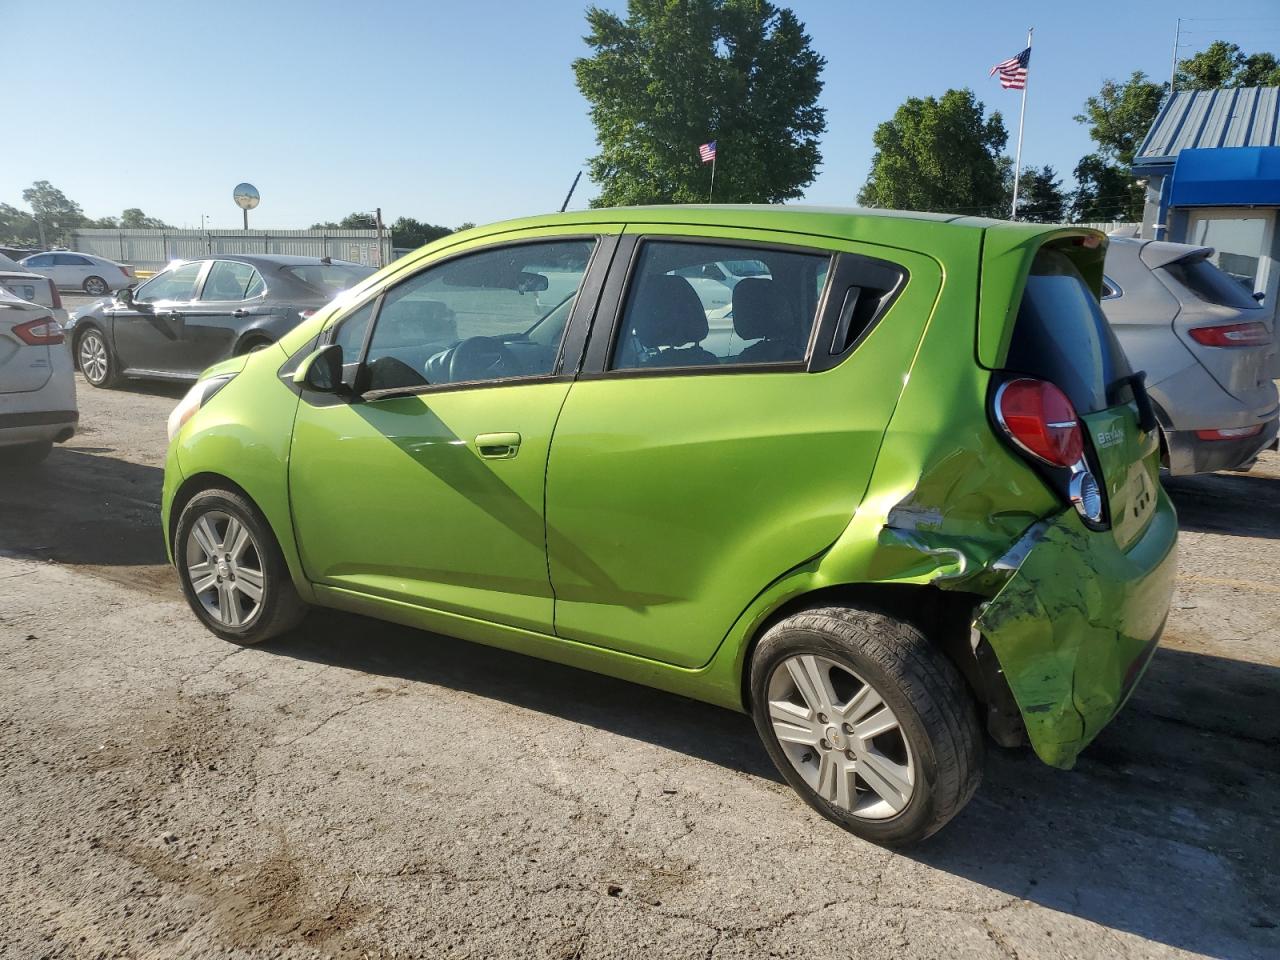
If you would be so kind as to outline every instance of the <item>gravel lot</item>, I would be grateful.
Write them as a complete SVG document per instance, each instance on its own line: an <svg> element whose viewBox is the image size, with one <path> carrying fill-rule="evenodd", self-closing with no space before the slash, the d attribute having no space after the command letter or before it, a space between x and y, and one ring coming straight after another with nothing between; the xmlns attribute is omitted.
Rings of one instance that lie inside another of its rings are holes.
<svg viewBox="0 0 1280 960"><path fill-rule="evenodd" d="M101 392L81 383L82 432L34 475L0 480L0 955L6 957L991 957L1275 957L1280 955L1280 841L1274 824L1280 800L1280 457L1270 453L1250 475L1223 474L1171 483L1184 525L1180 581L1164 645L1130 706L1068 774L1044 767L1028 752L990 751L980 795L941 835L905 856L866 845L815 816L776 777L747 717L530 659L348 615L316 614L293 636L264 648L238 650L202 630L187 609L164 559L157 518L166 416L182 389L155 385Z"/></svg>

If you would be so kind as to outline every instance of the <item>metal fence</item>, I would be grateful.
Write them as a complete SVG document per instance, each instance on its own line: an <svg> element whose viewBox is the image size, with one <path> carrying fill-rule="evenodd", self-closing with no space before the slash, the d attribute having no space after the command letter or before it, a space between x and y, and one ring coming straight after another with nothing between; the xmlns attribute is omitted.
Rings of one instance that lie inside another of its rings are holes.
<svg viewBox="0 0 1280 960"><path fill-rule="evenodd" d="M1121 236L1136 236L1140 224L1136 222L1128 222L1114 221L1112 222L1095 222L1072 224L1074 226L1082 226L1096 229L1108 234L1121 230Z"/></svg>
<svg viewBox="0 0 1280 960"><path fill-rule="evenodd" d="M111 229L82 229L74 232L71 249L129 264L139 269L158 270L174 259L192 259L221 254L283 254L334 258L375 266L385 265L393 259L390 231L385 231L380 245L376 230L247 230Z"/></svg>

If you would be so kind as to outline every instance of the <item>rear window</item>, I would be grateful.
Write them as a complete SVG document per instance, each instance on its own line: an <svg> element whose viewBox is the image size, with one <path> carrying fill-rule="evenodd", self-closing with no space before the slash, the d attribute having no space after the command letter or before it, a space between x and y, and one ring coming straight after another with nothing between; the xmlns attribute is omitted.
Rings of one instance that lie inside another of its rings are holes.
<svg viewBox="0 0 1280 960"><path fill-rule="evenodd" d="M287 274L326 297L331 297L355 285L375 271L371 268L354 264L320 264L293 265L281 268L283 273Z"/></svg>
<svg viewBox="0 0 1280 960"><path fill-rule="evenodd" d="M1251 288L1227 274L1203 257L1176 261L1159 268L1164 274L1196 298L1209 303L1240 309L1254 309L1260 305L1252 296Z"/></svg>
<svg viewBox="0 0 1280 960"><path fill-rule="evenodd" d="M1108 407L1107 387L1130 373L1129 366L1092 292L1068 257L1056 251L1043 250L1036 256L1022 299L1005 367L1009 370L1047 380L1063 390L1079 413L1093 413Z"/></svg>

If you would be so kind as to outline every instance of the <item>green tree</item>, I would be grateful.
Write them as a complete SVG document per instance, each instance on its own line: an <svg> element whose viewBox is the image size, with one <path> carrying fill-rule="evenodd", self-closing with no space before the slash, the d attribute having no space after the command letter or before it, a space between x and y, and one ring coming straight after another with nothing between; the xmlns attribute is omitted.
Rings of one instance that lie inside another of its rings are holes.
<svg viewBox="0 0 1280 960"><path fill-rule="evenodd" d="M1280 85L1280 62L1274 54L1263 52L1246 56L1237 44L1224 41L1214 41L1206 49L1178 62L1177 85L1178 90L1205 90L1227 88Z"/></svg>
<svg viewBox="0 0 1280 960"><path fill-rule="evenodd" d="M1122 168L1095 153L1084 156L1073 171L1078 187L1071 197L1070 214L1076 222L1097 222L1123 220L1137 221L1142 217L1143 199L1142 189L1134 182L1127 168Z"/></svg>
<svg viewBox="0 0 1280 960"><path fill-rule="evenodd" d="M1022 171L1019 186L1018 219L1027 221L1045 223L1062 223L1066 218L1067 197L1062 189L1061 181L1052 166L1047 165L1041 168L1029 167Z"/></svg>
<svg viewBox="0 0 1280 960"><path fill-rule="evenodd" d="M1128 80L1122 83L1111 79L1105 81L1098 95L1086 99L1083 113L1075 116L1075 121L1089 125L1089 135L1097 144L1104 159L1125 168L1130 166L1137 151L1155 119L1167 85L1150 81L1142 71L1135 71Z"/></svg>
<svg viewBox="0 0 1280 960"><path fill-rule="evenodd" d="M310 229L376 229L376 217L374 213L366 212L354 212L343 217L341 221L318 222L311 225Z"/></svg>
<svg viewBox="0 0 1280 960"><path fill-rule="evenodd" d="M1009 215L1006 180L1007 160L1001 155L1009 138L999 111L986 116L984 106L968 88L948 91L941 97L909 98L888 121L880 124L872 137L875 148L870 175L858 196L858 202L867 206L1002 216Z"/></svg>
<svg viewBox="0 0 1280 960"><path fill-rule="evenodd" d="M126 229L154 229L169 228L170 225L159 219L146 216L140 208L128 208L123 211L119 223L120 227Z"/></svg>
<svg viewBox="0 0 1280 960"><path fill-rule="evenodd" d="M0 238L5 244L20 247L29 246L39 242L39 232L34 217L28 212L5 203L0 203Z"/></svg>
<svg viewBox="0 0 1280 960"><path fill-rule="evenodd" d="M86 218L80 205L72 201L59 189L46 180L33 182L31 187L23 191L22 198L31 207L41 238L42 245L66 244L70 241L72 231L86 223Z"/></svg>
<svg viewBox="0 0 1280 960"><path fill-rule="evenodd" d="M410 247L415 248L449 235L455 232L454 228L422 222L412 218L400 217L390 226L393 245L397 247Z"/></svg>
<svg viewBox="0 0 1280 960"><path fill-rule="evenodd" d="M813 181L820 158L818 139L826 127L825 110L817 105L825 60L812 49L810 38L793 12L762 0L629 0L626 18L593 6L587 10L589 55L573 62L577 86L589 104L600 152L589 160L590 175L602 188L592 205L706 201L710 184L710 165L701 164L696 147L706 141L717 140L715 200L727 202L777 202L797 197Z"/></svg>

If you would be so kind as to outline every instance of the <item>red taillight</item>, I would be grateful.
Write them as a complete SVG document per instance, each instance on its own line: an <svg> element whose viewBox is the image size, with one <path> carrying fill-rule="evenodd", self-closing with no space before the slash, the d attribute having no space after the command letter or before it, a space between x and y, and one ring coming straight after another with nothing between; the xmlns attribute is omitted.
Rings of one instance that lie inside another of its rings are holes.
<svg viewBox="0 0 1280 960"><path fill-rule="evenodd" d="M61 325L54 319L50 317L44 317L16 325L12 329L13 334L29 346L62 344L65 340Z"/></svg>
<svg viewBox="0 0 1280 960"><path fill-rule="evenodd" d="M1270 335L1265 325L1259 322L1249 322L1223 325L1189 328L1188 333L1197 342L1203 345L1217 347L1236 347L1264 345L1270 342Z"/></svg>
<svg viewBox="0 0 1280 960"><path fill-rule="evenodd" d="M128 279L133 277L132 267L124 264L119 265L121 270Z"/></svg>
<svg viewBox="0 0 1280 960"><path fill-rule="evenodd" d="M1043 461L1055 466L1070 467L1079 462L1083 453L1083 436L1076 413L1069 399L1059 388L1049 382L1027 378L1019 378L1003 384L996 394L995 409L999 423L1013 441L1024 450Z"/></svg>
<svg viewBox="0 0 1280 960"><path fill-rule="evenodd" d="M1209 441L1238 439L1256 436L1263 430L1263 424L1259 424L1247 427L1196 430L1196 434L1199 439Z"/></svg>
<svg viewBox="0 0 1280 960"><path fill-rule="evenodd" d="M48 280L51 297L51 306L56 309L62 308L62 302L60 294L54 281Z"/></svg>

